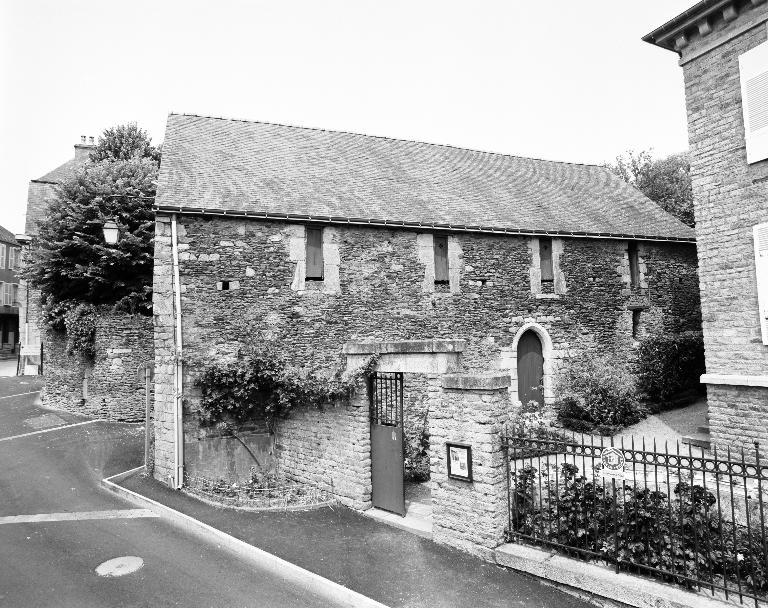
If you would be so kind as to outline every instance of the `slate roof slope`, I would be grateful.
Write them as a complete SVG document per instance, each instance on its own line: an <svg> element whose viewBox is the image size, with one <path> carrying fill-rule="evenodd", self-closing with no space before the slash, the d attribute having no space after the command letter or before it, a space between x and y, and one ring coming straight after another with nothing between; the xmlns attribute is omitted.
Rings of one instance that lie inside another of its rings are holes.
<svg viewBox="0 0 768 608"><path fill-rule="evenodd" d="M224 211L273 214L290 214L461 226L481 226L510 231L623 235L678 240L695 240L693 231L603 167L540 160L411 141L238 120L171 114L167 123L156 205L160 209Z"/></svg>
<svg viewBox="0 0 768 608"><path fill-rule="evenodd" d="M0 226L0 242L1 242L13 245L18 245L16 240L14 234L2 226Z"/></svg>
<svg viewBox="0 0 768 608"><path fill-rule="evenodd" d="M65 179L71 177L75 172L83 163L83 161L76 158L72 158L60 166L39 178L32 180L33 182L58 184Z"/></svg>

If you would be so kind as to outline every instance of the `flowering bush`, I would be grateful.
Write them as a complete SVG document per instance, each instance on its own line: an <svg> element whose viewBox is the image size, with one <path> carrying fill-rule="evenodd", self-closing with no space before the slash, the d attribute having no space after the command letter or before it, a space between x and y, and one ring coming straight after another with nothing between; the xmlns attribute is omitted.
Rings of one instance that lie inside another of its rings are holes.
<svg viewBox="0 0 768 608"><path fill-rule="evenodd" d="M647 415L647 411L639 404L634 378L625 367L616 364L615 360L603 355L592 355L572 362L563 371L558 381L558 391L559 399L556 406L559 421L567 428L579 432L591 432L595 431L606 434L612 434L623 427L636 423Z"/></svg>

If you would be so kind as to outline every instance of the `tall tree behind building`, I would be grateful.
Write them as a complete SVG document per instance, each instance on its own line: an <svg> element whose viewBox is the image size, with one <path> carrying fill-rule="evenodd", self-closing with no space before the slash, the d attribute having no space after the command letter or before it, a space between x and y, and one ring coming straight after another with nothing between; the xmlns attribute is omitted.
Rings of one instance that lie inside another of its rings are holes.
<svg viewBox="0 0 768 608"><path fill-rule="evenodd" d="M693 206L693 197L690 173L690 161L687 153L675 154L664 158L654 159L649 151L629 151L625 154L617 157L615 163L606 165L611 171L639 190L666 211L679 219L692 228L695 224Z"/></svg>
<svg viewBox="0 0 768 608"><path fill-rule="evenodd" d="M46 321L53 327L62 327L67 312L80 305L112 304L116 309L134 313L151 314L152 271L154 224L153 206L160 153L144 131L132 123L107 129L101 137L88 162L71 177L61 182L43 220L38 223L38 234L31 249L25 275L32 285L41 291ZM120 239L116 245L105 244L103 228L107 221L113 221L119 229Z"/></svg>

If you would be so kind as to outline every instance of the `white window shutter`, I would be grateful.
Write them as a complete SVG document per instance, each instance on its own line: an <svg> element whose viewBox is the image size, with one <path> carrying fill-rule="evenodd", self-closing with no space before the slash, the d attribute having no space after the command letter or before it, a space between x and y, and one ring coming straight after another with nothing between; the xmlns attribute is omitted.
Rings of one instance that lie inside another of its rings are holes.
<svg viewBox="0 0 768 608"><path fill-rule="evenodd" d="M763 344L768 345L768 223L762 223L753 227L755 251L756 277L757 281L758 301Z"/></svg>
<svg viewBox="0 0 768 608"><path fill-rule="evenodd" d="M743 54L739 58L740 76L747 156L747 163L753 163L768 158L768 41Z"/></svg>

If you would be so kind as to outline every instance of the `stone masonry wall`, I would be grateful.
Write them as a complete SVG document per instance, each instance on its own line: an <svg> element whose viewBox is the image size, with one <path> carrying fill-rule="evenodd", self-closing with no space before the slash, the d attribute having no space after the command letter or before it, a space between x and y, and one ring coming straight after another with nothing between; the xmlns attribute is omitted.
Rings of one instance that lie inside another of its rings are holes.
<svg viewBox="0 0 768 608"><path fill-rule="evenodd" d="M358 509L368 509L371 505L371 455L369 409L367 391L363 388L351 400L349 405L327 407L321 410L310 408L301 408L294 410L289 418L279 421L276 437L276 450L280 471L290 479L330 492L346 505Z"/></svg>
<svg viewBox="0 0 768 608"><path fill-rule="evenodd" d="M96 331L96 357L89 377L87 407L92 410L94 415L111 419L132 422L145 420L145 382L138 377L138 369L141 364L154 361L152 334L152 318L147 316L110 313L99 314Z"/></svg>
<svg viewBox="0 0 768 608"><path fill-rule="evenodd" d="M44 329L41 337L43 345L43 365L44 383L41 392L41 400L45 406L62 409L78 413L85 413L83 403L83 380L86 376L90 368L90 364L78 356L74 356L66 354L66 340L63 334Z"/></svg>
<svg viewBox="0 0 768 608"><path fill-rule="evenodd" d="M483 371L510 364L508 354L517 331L530 321L539 322L562 357L576 356L594 347L614 354L618 363L630 361L634 353L629 304L641 297L644 316L665 331L695 330L700 322L695 281L695 246L681 243L642 243L639 248L645 288L640 294L629 294L629 267L624 240L564 239L558 246L558 294L532 291L532 249L529 238L465 234L453 235L449 241L450 285L435 285L431 279L430 234L359 227L325 227L323 241L328 273L326 281L307 281L303 269L303 225L224 218L180 216L178 228L185 372L184 376L186 411L193 411L199 398L192 385L205 364L234 354L242 344L273 340L293 364L333 369L343 366L342 344L355 340L409 340L425 338L460 338L468 340L462 361L468 370ZM159 216L156 230L154 299L158 450L172 458L173 357L172 268L168 217ZM156 459L161 470L165 465L162 456ZM230 290L220 288L228 280Z"/></svg>
<svg viewBox="0 0 768 608"><path fill-rule="evenodd" d="M508 523L506 493L506 470L503 457L501 436L513 410L508 391L511 379L505 373L485 375L445 375L440 379L441 390L430 416L431 443L430 448L433 521L433 540L488 558L490 550L504 542L504 530ZM448 478L446 442L471 445L473 482Z"/></svg>
<svg viewBox="0 0 768 608"><path fill-rule="evenodd" d="M749 20L768 13L768 3L744 11L733 23L716 22L714 32L703 38L694 38L682 58L685 81L697 234L701 283L703 323L708 374L768 374L768 347L761 342L756 282L752 226L768 219L768 160L747 165L738 60L741 54L768 40L768 29L764 22L701 56L688 60L690 56L717 37L726 35Z"/></svg>
<svg viewBox="0 0 768 608"><path fill-rule="evenodd" d="M744 5L734 20L726 21L721 17L712 21L712 32L705 36L693 36L680 61L684 71L700 274L703 325L707 374L768 376L768 347L761 342L753 243L752 226L768 219L768 160L747 165L738 58L741 54L768 40L765 18L768 14L768 3L756 6ZM765 429L768 424L768 399L757 399L755 395L766 392L752 388L709 384L708 389L710 408L710 426L714 440L721 444L733 442L737 445L745 438L752 438L756 429Z"/></svg>
<svg viewBox="0 0 768 608"><path fill-rule="evenodd" d="M763 453L768 449L768 387L749 387L722 385L708 385L707 394L711 440L719 446L742 446L747 450L751 450L755 441L759 442Z"/></svg>
<svg viewBox="0 0 768 608"><path fill-rule="evenodd" d="M144 392L146 384L138 379L138 367L140 363L153 360L153 350L151 318L138 315L128 315L101 310L98 316L95 343L96 356L93 361L66 353L66 337L62 334L50 331L44 331L44 375L45 381L42 398L45 405L100 418L122 421L143 421L145 416Z"/></svg>

